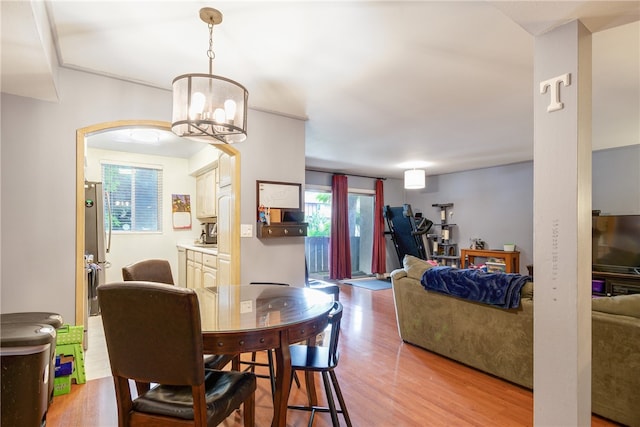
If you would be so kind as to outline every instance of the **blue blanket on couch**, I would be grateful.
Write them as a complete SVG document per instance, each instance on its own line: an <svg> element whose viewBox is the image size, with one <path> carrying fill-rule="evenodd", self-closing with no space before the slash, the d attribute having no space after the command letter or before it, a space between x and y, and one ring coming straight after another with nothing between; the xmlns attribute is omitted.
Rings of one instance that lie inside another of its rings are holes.
<svg viewBox="0 0 640 427"><path fill-rule="evenodd" d="M425 289L503 308L518 308L520 301L520 293L521 289L527 281L531 280L529 276L509 273L488 273L481 270L471 269L456 269L449 267L442 266L429 269L422 276L421 283Z"/></svg>

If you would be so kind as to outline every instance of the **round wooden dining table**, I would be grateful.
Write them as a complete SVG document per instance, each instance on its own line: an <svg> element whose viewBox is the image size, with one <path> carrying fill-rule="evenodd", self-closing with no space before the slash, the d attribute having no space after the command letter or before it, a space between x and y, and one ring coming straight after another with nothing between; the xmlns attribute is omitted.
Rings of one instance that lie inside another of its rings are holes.
<svg viewBox="0 0 640 427"><path fill-rule="evenodd" d="M203 340L204 354L236 354L271 349L275 350L276 368L276 392L274 398L274 413L272 426L284 427L286 423L287 406L292 378L292 372L289 345L315 337L327 327L328 315L334 305L330 295L311 289L291 286L271 285L223 285L221 286L195 289L199 299Z"/></svg>

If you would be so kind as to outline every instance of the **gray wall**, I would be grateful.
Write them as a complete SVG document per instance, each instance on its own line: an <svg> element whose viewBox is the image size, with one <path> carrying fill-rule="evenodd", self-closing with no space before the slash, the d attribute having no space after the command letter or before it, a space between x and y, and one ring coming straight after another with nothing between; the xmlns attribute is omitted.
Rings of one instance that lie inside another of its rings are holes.
<svg viewBox="0 0 640 427"><path fill-rule="evenodd" d="M49 102L3 94L1 100L2 118L1 197L2 221L1 262L2 312L21 311L52 311L61 314L67 323L75 323L75 238L76 129L98 123L127 119L139 119L166 120L170 118L171 96L169 92L75 71L59 69L59 102Z"/></svg>
<svg viewBox="0 0 640 427"><path fill-rule="evenodd" d="M1 103L2 116L0 156L0 229L1 311L52 311L62 314L69 323L75 322L75 129L107 121L142 119L170 121L171 112L171 92L66 69L59 69L60 102L55 103L2 94ZM423 191L404 191L401 179L385 180L385 204L394 205L408 203L431 219L438 214L432 203L455 202L453 219L458 225L455 237L460 245L468 245L470 237L482 237L493 247L500 247L505 241L514 241L522 252L521 269L532 261L532 162L428 178L427 189ZM241 222L255 225L255 179L304 183L304 122L250 110L248 140L237 145L242 154L242 177ZM640 213L639 145L594 153L594 208L611 213ZM300 282L304 275L303 240L294 238L270 242L258 240L254 237L241 239L242 281L265 280ZM393 247L387 245L388 272L399 265ZM352 179L349 185L373 187L372 181Z"/></svg>
<svg viewBox="0 0 640 427"><path fill-rule="evenodd" d="M1 100L2 119L1 136L1 185L0 222L1 311L50 311L60 313L68 323L75 323L75 195L76 129L99 123L121 120L152 120L171 121L172 92L66 69L59 69L59 85L60 101L56 103L3 94ZM283 181L302 182L304 178L304 122L251 110L248 119L248 139L237 146L242 158L242 181L241 218L242 223L255 224L255 180L273 178ZM247 282L257 277L256 264L263 270L283 271L285 280L299 280L304 277L303 243L284 241L276 251L264 250L255 238L241 239L241 259L245 261L241 268L241 280ZM275 175L266 172L270 170L278 171ZM299 257L299 264L291 263Z"/></svg>
<svg viewBox="0 0 640 427"><path fill-rule="evenodd" d="M249 135L246 141L237 146L242 149L241 158L241 198L242 204L241 223L253 225L253 238L241 238L241 276L243 282L261 281L287 283L298 286L304 286L304 237L295 237L260 239L256 238L257 209L256 180L298 183L304 184L305 175L304 168L304 122L271 114L254 111L248 121Z"/></svg>
<svg viewBox="0 0 640 427"><path fill-rule="evenodd" d="M447 211L454 214L447 218L448 223L456 224L452 232L452 241L458 243L458 248L469 248L471 238L482 238L486 243L488 248L502 249L503 243L515 243L520 253L520 271L526 272L526 264L533 264L533 170L531 162L503 166L428 177L425 190L414 190L410 192L409 200L414 212L421 211L424 217L431 219L436 224L440 222L440 209L431 204L454 203L453 207Z"/></svg>
<svg viewBox="0 0 640 427"><path fill-rule="evenodd" d="M592 164L593 168L592 175L592 183L593 187L592 200L593 209L600 210L602 215L609 214L640 214L640 144L636 145L598 151L594 153Z"/></svg>
<svg viewBox="0 0 640 427"><path fill-rule="evenodd" d="M435 203L454 203L452 222L458 224L452 233L459 247L469 247L471 238L480 237L493 249L501 249L504 243L514 242L520 252L520 273L527 273L526 265L533 264L533 161L515 164L429 177L425 190L408 190L407 203L411 204L414 211L422 211L424 216L439 223L439 209L431 206ZM603 214L640 214L640 144L593 152L593 188L592 192L593 208L601 210Z"/></svg>

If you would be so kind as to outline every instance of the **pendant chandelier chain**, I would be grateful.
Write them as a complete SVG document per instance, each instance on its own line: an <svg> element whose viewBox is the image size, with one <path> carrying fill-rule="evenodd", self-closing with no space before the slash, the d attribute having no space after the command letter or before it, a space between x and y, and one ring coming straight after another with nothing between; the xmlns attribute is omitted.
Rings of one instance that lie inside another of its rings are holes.
<svg viewBox="0 0 640 427"><path fill-rule="evenodd" d="M213 61L215 57L215 54L213 50L213 28L214 24L209 22L208 26L209 30L209 48L207 52L207 55L209 59L209 75L213 74Z"/></svg>

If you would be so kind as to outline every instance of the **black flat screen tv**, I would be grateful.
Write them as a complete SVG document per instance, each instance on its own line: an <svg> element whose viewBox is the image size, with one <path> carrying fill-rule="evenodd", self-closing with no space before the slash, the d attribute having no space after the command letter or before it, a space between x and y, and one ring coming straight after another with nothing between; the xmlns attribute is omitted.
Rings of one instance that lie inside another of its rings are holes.
<svg viewBox="0 0 640 427"><path fill-rule="evenodd" d="M612 215L608 216L592 216L592 258L593 270L597 271L630 274L640 274L640 215Z"/></svg>

